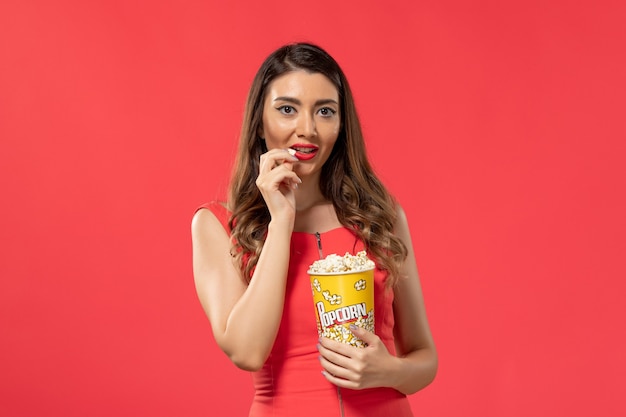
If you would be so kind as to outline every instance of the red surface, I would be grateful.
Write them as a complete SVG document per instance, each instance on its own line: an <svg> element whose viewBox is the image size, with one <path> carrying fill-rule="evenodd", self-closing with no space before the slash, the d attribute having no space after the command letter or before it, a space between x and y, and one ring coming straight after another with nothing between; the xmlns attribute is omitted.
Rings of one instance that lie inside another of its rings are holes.
<svg viewBox="0 0 626 417"><path fill-rule="evenodd" d="M625 10L622 1L521 2L441 1L304 3L260 2L225 6L225 2L18 1L0 3L0 414L4 416L168 416L245 415L251 399L250 375L235 369L216 347L195 294L191 272L189 221L196 206L225 190L247 88L257 67L270 50L288 41L307 40L319 43L338 59L352 83L374 165L409 214L432 328L440 351L440 372L434 384L410 399L418 416L614 416L626 414L622 383L626 370L623 343L626 213L625 190Z"/></svg>

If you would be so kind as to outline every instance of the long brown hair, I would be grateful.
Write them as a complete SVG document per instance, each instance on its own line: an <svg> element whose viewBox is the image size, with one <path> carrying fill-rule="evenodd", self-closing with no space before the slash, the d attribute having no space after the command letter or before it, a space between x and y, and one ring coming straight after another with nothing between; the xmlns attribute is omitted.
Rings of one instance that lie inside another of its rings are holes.
<svg viewBox="0 0 626 417"><path fill-rule="evenodd" d="M398 277L400 264L407 257L407 249L403 243L393 232L396 216L395 201L375 174L366 156L366 149L351 90L343 72L335 60L320 47L306 43L297 43L283 46L275 51L264 61L253 80L248 96L243 120L239 146L230 185L228 206L232 213L229 223L234 246L232 253L243 272L245 278L249 280L260 255L270 220L270 214L255 181L258 175L260 155L267 151L258 134L262 121L263 107L267 86L276 78L290 71L303 70L312 73L321 73L333 83L338 90L342 119L341 128L330 157L322 168L320 183L320 189L324 197L333 203L339 222L354 232L364 243L369 255L376 259L378 266L388 272L387 284L393 285Z"/></svg>

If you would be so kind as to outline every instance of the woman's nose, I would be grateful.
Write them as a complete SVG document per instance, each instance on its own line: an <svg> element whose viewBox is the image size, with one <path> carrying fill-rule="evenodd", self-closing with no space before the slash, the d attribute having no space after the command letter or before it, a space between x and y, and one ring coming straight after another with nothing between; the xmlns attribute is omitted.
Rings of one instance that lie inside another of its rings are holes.
<svg viewBox="0 0 626 417"><path fill-rule="evenodd" d="M297 136L302 137L311 137L317 135L315 121L313 115L302 114L298 121L297 128Z"/></svg>

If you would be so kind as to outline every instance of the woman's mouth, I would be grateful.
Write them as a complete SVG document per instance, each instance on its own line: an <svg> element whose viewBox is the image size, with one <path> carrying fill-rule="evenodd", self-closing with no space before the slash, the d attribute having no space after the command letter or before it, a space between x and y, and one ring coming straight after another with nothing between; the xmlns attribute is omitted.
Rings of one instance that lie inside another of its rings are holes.
<svg viewBox="0 0 626 417"><path fill-rule="evenodd" d="M289 148L295 151L295 156L300 160L310 160L315 156L319 149L317 146L308 144L294 144Z"/></svg>

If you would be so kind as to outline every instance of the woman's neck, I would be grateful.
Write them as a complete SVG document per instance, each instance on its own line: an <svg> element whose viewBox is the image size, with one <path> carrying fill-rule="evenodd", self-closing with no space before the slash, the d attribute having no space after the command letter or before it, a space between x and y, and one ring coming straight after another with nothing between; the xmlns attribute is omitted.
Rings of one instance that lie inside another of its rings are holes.
<svg viewBox="0 0 626 417"><path fill-rule="evenodd" d="M317 181L309 181L303 180L303 184L299 184L299 186L295 193L296 205L296 211L298 212L305 211L315 206L326 202L326 200L322 194Z"/></svg>
<svg viewBox="0 0 626 417"><path fill-rule="evenodd" d="M323 232L334 229L341 226L336 214L333 204L324 197L321 192L318 184L310 184L309 187L300 185L296 193L296 214L294 227L294 231L310 233Z"/></svg>

